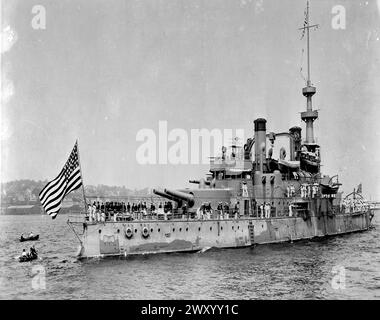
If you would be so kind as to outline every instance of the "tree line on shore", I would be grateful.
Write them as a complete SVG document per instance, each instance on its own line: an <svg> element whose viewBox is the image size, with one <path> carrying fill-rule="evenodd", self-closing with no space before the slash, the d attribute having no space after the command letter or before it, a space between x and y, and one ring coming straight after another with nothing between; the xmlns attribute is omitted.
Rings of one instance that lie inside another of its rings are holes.
<svg viewBox="0 0 380 320"><path fill-rule="evenodd" d="M29 204L38 203L38 197L39 193L48 182L48 180L37 180L24 179L22 180L17 180L1 183L1 201L2 205L8 205ZM99 196L108 197L125 197L135 195L140 195L142 196L150 194L148 188L140 190L136 190L129 189L124 186L109 186L101 184L96 186L90 185L85 185L85 195L91 197ZM82 187L81 188L70 193L66 198L67 199L76 202L82 201L83 197Z"/></svg>

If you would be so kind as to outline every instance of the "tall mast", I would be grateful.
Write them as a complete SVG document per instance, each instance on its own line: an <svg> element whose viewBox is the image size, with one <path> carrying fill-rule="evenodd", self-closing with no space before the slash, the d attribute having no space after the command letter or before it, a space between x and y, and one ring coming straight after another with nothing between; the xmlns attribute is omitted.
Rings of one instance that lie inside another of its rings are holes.
<svg viewBox="0 0 380 320"><path fill-rule="evenodd" d="M308 75L307 82L307 86L309 86L311 85L310 76L310 35L309 16L309 1L307 1L306 21L307 33L307 65Z"/></svg>
<svg viewBox="0 0 380 320"><path fill-rule="evenodd" d="M312 109L312 97L316 92L316 88L311 85L310 70L310 28L317 28L319 25L310 25L309 6L309 1L307 1L307 5L305 17L305 22L303 27L298 30L306 31L307 43L307 80L306 87L304 87L302 91L303 95L307 98L307 111L301 113L301 118L306 124L306 138L305 145L311 145L315 143L314 136L313 126L313 122L318 118L318 111Z"/></svg>

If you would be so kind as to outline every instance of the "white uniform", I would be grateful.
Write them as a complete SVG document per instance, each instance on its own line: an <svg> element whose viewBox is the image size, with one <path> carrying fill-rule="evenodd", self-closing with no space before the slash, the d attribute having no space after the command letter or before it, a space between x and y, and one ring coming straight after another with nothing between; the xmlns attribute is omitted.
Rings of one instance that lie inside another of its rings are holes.
<svg viewBox="0 0 380 320"><path fill-rule="evenodd" d="M270 210L271 208L269 204L266 204L265 207L265 216L266 218L270 218Z"/></svg>
<svg viewBox="0 0 380 320"><path fill-rule="evenodd" d="M315 185L315 183L312 187L312 197L315 198L317 194L318 190L318 185Z"/></svg>
<svg viewBox="0 0 380 320"><path fill-rule="evenodd" d="M289 208L289 217L292 217L293 215L292 209L292 205L290 203Z"/></svg>
<svg viewBox="0 0 380 320"><path fill-rule="evenodd" d="M291 196L295 196L295 188L292 184L291 189Z"/></svg>
<svg viewBox="0 0 380 320"><path fill-rule="evenodd" d="M91 223L92 219L92 206L88 206L87 213L88 211L89 220Z"/></svg>
<svg viewBox="0 0 380 320"><path fill-rule="evenodd" d="M92 220L95 220L96 218L96 212L97 210L95 205L94 207L93 205L91 214L92 216Z"/></svg>
<svg viewBox="0 0 380 320"><path fill-rule="evenodd" d="M307 196L307 185L303 184L302 183L301 189L301 193L302 193L301 197L304 198L308 197Z"/></svg>
<svg viewBox="0 0 380 320"><path fill-rule="evenodd" d="M202 215L201 208L198 208L197 211L197 219L201 219L202 217Z"/></svg>

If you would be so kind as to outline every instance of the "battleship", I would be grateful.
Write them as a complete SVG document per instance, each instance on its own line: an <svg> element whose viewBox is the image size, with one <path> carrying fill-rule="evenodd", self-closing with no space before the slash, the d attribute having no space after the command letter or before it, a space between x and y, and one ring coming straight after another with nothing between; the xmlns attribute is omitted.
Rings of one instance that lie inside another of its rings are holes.
<svg viewBox="0 0 380 320"><path fill-rule="evenodd" d="M80 246L78 252L78 258L109 257L178 252L202 252L211 248L240 248L258 245L316 239L370 230L373 211L363 198L360 192L355 191L343 198L340 183L337 175L329 176L321 172L321 146L317 144L314 135L314 122L319 116L318 111L313 109L312 98L317 92L310 79L310 29L317 26L309 24L309 7L307 7L306 22L302 29L307 41L307 81L302 93L306 100L306 110L301 113L301 119L305 123L306 131L305 137L302 136L302 128L297 126L290 127L287 132L275 132L268 130L267 119L259 118L253 121L254 134L246 142L242 148L234 144L228 148L221 146L221 155L210 159L210 169L205 178L188 181L196 187L175 190L166 188L153 190L157 198L172 204L170 207L139 210L131 210L123 205L116 210L108 211L106 206L99 206L80 215L70 216L67 222L78 239ZM287 140L287 148L280 145L278 157L273 153L280 137Z"/></svg>

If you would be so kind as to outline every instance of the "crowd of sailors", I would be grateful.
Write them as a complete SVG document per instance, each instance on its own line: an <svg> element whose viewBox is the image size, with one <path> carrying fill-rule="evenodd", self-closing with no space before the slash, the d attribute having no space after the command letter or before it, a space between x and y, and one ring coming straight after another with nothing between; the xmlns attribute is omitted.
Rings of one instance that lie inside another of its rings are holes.
<svg viewBox="0 0 380 320"><path fill-rule="evenodd" d="M178 209L177 204L171 201L161 202L158 205L153 202L140 201L136 203L134 202L97 202L89 203L86 216L88 221L93 222L98 222L128 220L142 219L152 217L165 220L172 219L174 215L189 219L199 219L203 220L212 219L219 219L240 218L239 200L233 205L226 202L219 202L214 210L210 202L205 202L194 212L189 212L186 203ZM258 204L254 201L253 208L254 214L257 218L266 219L277 215L272 213L277 209L268 202L263 202ZM354 200L346 199L342 202L340 210L348 213L362 211L366 209L366 204L359 199ZM317 184L312 185L301 185L301 197L315 197L319 190ZM292 202L288 206L288 215L291 217L297 215L297 211ZM294 186L288 186L290 198L292 195Z"/></svg>
<svg viewBox="0 0 380 320"><path fill-rule="evenodd" d="M312 184L302 183L299 189L301 198L314 198L318 196L319 192L319 184L317 183ZM286 189L286 193L288 198L296 196L296 190L294 184L289 184Z"/></svg>
<svg viewBox="0 0 380 320"><path fill-rule="evenodd" d="M88 203L86 216L88 221L93 222L103 222L112 220L117 221L125 219L126 220L130 220L146 218L148 216L154 216L166 220L173 217L174 214L181 215L185 218L208 219L215 218L215 216L221 219L227 219L231 216L237 218L239 215L239 201L231 208L227 202L220 202L215 211L212 207L210 202L203 203L196 211L196 213L189 212L186 203L180 208L171 201L161 202L157 205L152 202L148 205L146 201L141 201L136 203L112 202L98 202Z"/></svg>
<svg viewBox="0 0 380 320"><path fill-rule="evenodd" d="M155 217L159 219L166 220L173 218L174 214L181 216L188 219L197 219L201 220L239 218L240 216L240 210L239 201L232 205L226 202L219 202L214 210L210 202L202 203L195 213L189 212L186 203L180 209L170 201L165 202L161 202L157 205L152 202L148 205L146 201L134 203L114 202L93 202L93 204L88 203L87 220L91 222L99 222L112 221L141 219L149 217ZM273 210L277 210L268 202L264 202L260 204L254 204L254 208L255 216L262 219L273 217ZM289 208L290 217L293 209Z"/></svg>
<svg viewBox="0 0 380 320"><path fill-rule="evenodd" d="M207 203L204 203L197 209L196 214L196 218L199 219L205 220L214 218L223 219L227 219L231 217L232 216L236 218L240 217L239 216L239 202L235 203L235 205L230 208L230 204L226 202L219 202L216 209L217 210L213 209L210 202L205 202Z"/></svg>
<svg viewBox="0 0 380 320"><path fill-rule="evenodd" d="M149 213L157 214L158 213L168 213L173 211L173 204L171 201L163 202L165 203L160 202L156 209L156 205L152 202L148 205L146 201L132 202L133 203L127 202L127 204L124 202L103 202L95 201L91 204L90 202L87 206L87 216L89 221L94 221L103 222L110 219L112 217L116 222L119 216L125 215L133 219L137 218L138 215L141 214L145 216Z"/></svg>
<svg viewBox="0 0 380 320"><path fill-rule="evenodd" d="M369 205L365 203L362 199L358 198L354 199L355 198L347 198L342 201L342 203L343 209L345 213L352 213L364 211L368 210L370 207Z"/></svg>

